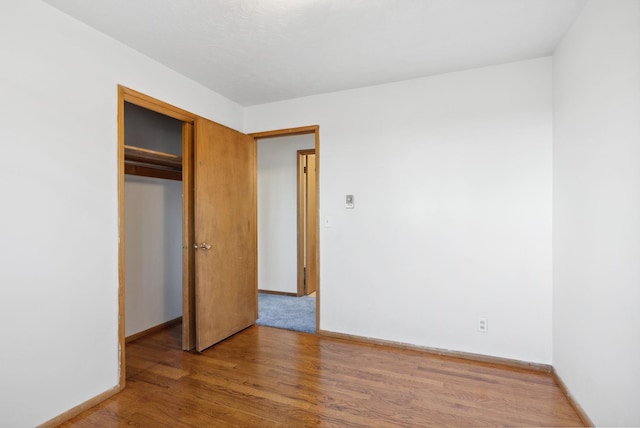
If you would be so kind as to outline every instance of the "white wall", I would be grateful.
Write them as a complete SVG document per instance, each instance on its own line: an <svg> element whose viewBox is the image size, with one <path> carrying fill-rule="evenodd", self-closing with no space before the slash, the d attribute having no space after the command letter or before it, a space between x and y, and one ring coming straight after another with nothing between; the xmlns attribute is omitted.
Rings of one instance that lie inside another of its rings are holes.
<svg viewBox="0 0 640 428"><path fill-rule="evenodd" d="M145 177L127 176L125 182L125 251L126 259L125 292L125 335L129 336L181 316L182 310L182 182Z"/></svg>
<svg viewBox="0 0 640 428"><path fill-rule="evenodd" d="M332 227L320 227L321 329L414 344L551 364L551 58L527 61L245 108L245 131L250 132L315 124L320 124L321 167L320 172L320 221L329 216ZM489 333L476 333L477 317L489 318ZM355 210L345 210L344 195L355 194Z"/></svg>
<svg viewBox="0 0 640 428"><path fill-rule="evenodd" d="M555 52L554 59L553 239L553 364L568 388L597 426L640 426L640 364L640 170L640 2L633 0L591 0Z"/></svg>
<svg viewBox="0 0 640 428"><path fill-rule="evenodd" d="M258 289L263 290L297 293L297 151L315 148L315 134L302 135L258 140Z"/></svg>
<svg viewBox="0 0 640 428"><path fill-rule="evenodd" d="M117 107L117 83L122 84L237 129L242 128L242 108L37 0L24 0L19 2L4 2L0 16L0 50L3 56L0 71L0 139L2 146L0 192L3 206L0 225L1 258L0 275L0 323L3 327L0 361L0 426L13 428L37 425L117 385L118 381L118 296Z"/></svg>

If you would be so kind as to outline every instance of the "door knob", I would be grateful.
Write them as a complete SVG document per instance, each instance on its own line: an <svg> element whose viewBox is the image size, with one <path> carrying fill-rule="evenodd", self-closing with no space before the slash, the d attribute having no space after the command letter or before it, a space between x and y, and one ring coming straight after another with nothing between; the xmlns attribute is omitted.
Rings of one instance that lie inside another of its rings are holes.
<svg viewBox="0 0 640 428"><path fill-rule="evenodd" d="M202 243L200 248L203 250L207 250L211 249L211 245L206 243Z"/></svg>

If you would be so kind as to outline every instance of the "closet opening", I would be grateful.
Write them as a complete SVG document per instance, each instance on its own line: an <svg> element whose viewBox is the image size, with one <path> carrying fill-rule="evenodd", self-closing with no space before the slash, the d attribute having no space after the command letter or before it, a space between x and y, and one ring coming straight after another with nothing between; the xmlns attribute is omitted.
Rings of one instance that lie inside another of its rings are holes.
<svg viewBox="0 0 640 428"><path fill-rule="evenodd" d="M118 331L120 371L119 382L120 390L126 386L126 343L157 330L182 322L181 343L184 350L193 349L195 341L194 278L193 179L193 152L195 115L131 89L118 85L118 158L119 254Z"/></svg>
<svg viewBox="0 0 640 428"><path fill-rule="evenodd" d="M125 101L124 106L124 201L125 249L125 342L127 343L152 332L182 322L182 224L183 220L182 181L182 121Z"/></svg>
<svg viewBox="0 0 640 428"><path fill-rule="evenodd" d="M202 351L254 324L257 317L257 294L256 143L253 137L119 85L118 116L119 274L119 299L120 389L126 385L125 340L181 320L181 339L182 349Z"/></svg>

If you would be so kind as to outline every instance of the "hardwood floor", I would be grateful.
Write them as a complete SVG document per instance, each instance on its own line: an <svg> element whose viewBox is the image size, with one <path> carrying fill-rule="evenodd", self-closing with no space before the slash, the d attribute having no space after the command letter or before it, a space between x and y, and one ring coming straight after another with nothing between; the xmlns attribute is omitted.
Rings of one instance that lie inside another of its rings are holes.
<svg viewBox="0 0 640 428"><path fill-rule="evenodd" d="M550 374L426 354L418 351L397 349L381 345L366 344L261 326L253 326L200 354L180 351L181 327L177 325L127 344L127 386L124 391L62 425L62 427L105 427L130 425L144 427L234 427L367 426L584 426Z"/></svg>

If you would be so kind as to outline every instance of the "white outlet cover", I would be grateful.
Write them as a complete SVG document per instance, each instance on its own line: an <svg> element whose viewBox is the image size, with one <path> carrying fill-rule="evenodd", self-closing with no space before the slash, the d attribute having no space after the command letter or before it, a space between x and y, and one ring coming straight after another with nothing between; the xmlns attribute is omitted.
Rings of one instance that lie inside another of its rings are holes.
<svg viewBox="0 0 640 428"><path fill-rule="evenodd" d="M484 333L488 332L488 319L486 318L478 318L477 329L478 332L482 332Z"/></svg>

